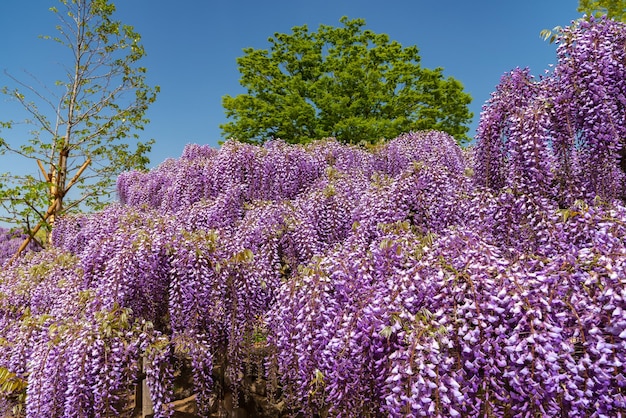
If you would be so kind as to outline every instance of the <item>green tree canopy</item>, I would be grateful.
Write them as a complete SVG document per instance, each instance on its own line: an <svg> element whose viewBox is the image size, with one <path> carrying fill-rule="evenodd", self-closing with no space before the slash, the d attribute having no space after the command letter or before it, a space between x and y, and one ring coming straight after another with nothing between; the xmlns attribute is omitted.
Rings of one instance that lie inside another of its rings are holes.
<svg viewBox="0 0 626 418"><path fill-rule="evenodd" d="M577 10L582 13L589 15L599 16L606 15L610 18L619 21L626 21L626 1L622 0L601 0L597 1L587 0L580 0L579 5Z"/></svg>
<svg viewBox="0 0 626 418"><path fill-rule="evenodd" d="M248 92L235 97L223 96L223 104L227 116L231 121L220 126L224 136L246 141L262 142L272 138L280 138L288 142L301 142L333 136L344 143L374 142L384 138L393 138L406 131L433 129L444 131L452 135L460 142L468 141L468 124L473 116L468 107L472 97L463 91L463 85L452 77L444 78L442 68L426 69L421 66L417 46L404 47L384 34L378 34L364 29L365 20L342 17L342 27L320 25L318 32L309 32L307 26L294 27L291 34L277 33L269 39L270 50L247 48L237 61L241 77L240 82Z"/></svg>
<svg viewBox="0 0 626 418"><path fill-rule="evenodd" d="M32 234L41 225L48 225L56 216L81 207L97 208L108 201L118 174L122 171L145 168L152 142L134 142L147 120L144 115L149 105L154 101L159 88L148 86L145 81L146 69L137 63L145 54L140 35L129 26L113 19L116 6L108 0L59 0L59 7L51 8L59 20L56 37L43 36L62 45L65 55L60 57L66 75L53 86L41 86L37 83L28 83L9 75L17 87L3 89L4 93L18 102L31 116L26 122L34 126L30 140L25 144L17 144L0 138L0 153L12 158L24 158L35 174L19 175L8 173L0 174L0 220L18 225ZM11 128L12 122L0 122L0 128ZM72 196L67 193L74 184Z"/></svg>

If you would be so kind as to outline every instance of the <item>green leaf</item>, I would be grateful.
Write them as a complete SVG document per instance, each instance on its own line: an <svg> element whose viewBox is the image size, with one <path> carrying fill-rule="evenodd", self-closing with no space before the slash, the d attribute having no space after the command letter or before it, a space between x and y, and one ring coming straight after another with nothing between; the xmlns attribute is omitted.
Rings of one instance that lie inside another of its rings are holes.
<svg viewBox="0 0 626 418"><path fill-rule="evenodd" d="M391 326L386 326L378 333L384 338L389 339L393 333L393 330Z"/></svg>
<svg viewBox="0 0 626 418"><path fill-rule="evenodd" d="M3 367L0 367L0 393L11 394L16 392L20 392L25 391L27 384L25 380L18 377L7 369Z"/></svg>

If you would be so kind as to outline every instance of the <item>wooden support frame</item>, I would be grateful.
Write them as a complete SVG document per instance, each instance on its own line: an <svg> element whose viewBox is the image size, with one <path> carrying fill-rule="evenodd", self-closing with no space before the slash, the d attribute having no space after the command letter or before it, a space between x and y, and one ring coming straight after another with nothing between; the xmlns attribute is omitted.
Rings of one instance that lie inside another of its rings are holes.
<svg viewBox="0 0 626 418"><path fill-rule="evenodd" d="M53 216L60 198L61 197L57 196L44 215L42 220L38 223L36 227L31 230L27 238L22 243L16 252L7 264L7 266L12 264L21 254L26 248L40 229L49 218ZM63 193L64 196L78 180L91 162L91 158L88 158L79 169L67 185ZM47 180L50 181L50 176L45 170L41 162L37 160L39 166Z"/></svg>
<svg viewBox="0 0 626 418"><path fill-rule="evenodd" d="M42 173L44 177L47 182L51 182L51 174L47 172L46 171L43 165L40 160L37 160L37 162Z"/></svg>

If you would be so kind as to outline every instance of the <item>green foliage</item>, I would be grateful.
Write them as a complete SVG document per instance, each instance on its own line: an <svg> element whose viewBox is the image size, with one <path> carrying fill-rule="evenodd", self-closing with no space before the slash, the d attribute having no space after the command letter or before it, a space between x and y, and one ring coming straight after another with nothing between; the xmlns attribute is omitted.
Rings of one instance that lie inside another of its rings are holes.
<svg viewBox="0 0 626 418"><path fill-rule="evenodd" d="M589 15L600 16L607 15L608 17L617 21L626 21L626 1L622 0L601 0L597 1L587 0L580 0L577 11Z"/></svg>
<svg viewBox="0 0 626 418"><path fill-rule="evenodd" d="M544 40L548 40L550 44L554 43L558 37L559 37L562 32L562 28L561 26L557 26L552 29L553 30L547 29L543 29L540 33L541 38Z"/></svg>
<svg viewBox="0 0 626 418"><path fill-rule="evenodd" d="M4 367L0 367L0 396L1 396L13 402L15 406L12 408L13 416L21 416L21 414L26 397L26 392L27 384L26 380L19 377ZM4 342L0 338L0 348Z"/></svg>
<svg viewBox="0 0 626 418"><path fill-rule="evenodd" d="M66 54L62 59L65 76L50 86L37 88L38 83L28 83L9 75L17 87L11 88L5 87L2 92L20 104L30 116L27 122L33 126L29 141L24 144L15 144L5 138L0 140L0 154L13 158L20 157L26 160L25 166L36 172L41 171L39 175L19 175L7 173L0 175L0 203L2 210L0 220L18 225L29 231L39 223L46 224L61 214L86 208L98 209L109 201L116 177L120 172L135 169L144 169L149 161L147 155L151 148L152 141L140 142L138 133L148 121L144 116L148 107L155 99L160 87L151 87L146 84L146 69L138 64L145 54L140 35L133 28L113 19L115 5L108 0L60 0L60 6L49 9L58 17L57 36L42 36L63 46ZM0 129L11 129L12 122L1 122ZM75 184L75 191L68 195L69 189Z"/></svg>
<svg viewBox="0 0 626 418"><path fill-rule="evenodd" d="M244 55L237 60L241 76L240 82L247 89L247 93L232 97L227 95L222 98L226 114L232 121L220 126L224 136L246 141L261 142L273 138L280 138L288 142L305 142L326 137L334 137L345 143L376 142L383 138L393 138L406 131L434 129L447 132L461 142L467 141L468 123L472 116L467 106L472 101L460 82L450 77L444 78L442 68L426 69L421 66L417 46L404 47L384 34L377 34L364 28L365 20L342 17L342 27L320 25L318 32L309 32L307 26L294 27L291 34L276 33L269 41L270 50L249 48L244 49Z"/></svg>
<svg viewBox="0 0 626 418"><path fill-rule="evenodd" d="M618 21L626 22L626 0L601 0L597 1L587 0L580 0L577 11L588 16L600 17L605 15L609 18ZM552 30L544 29L540 32L540 36L545 40L549 40L552 44L562 33L562 26L555 26Z"/></svg>

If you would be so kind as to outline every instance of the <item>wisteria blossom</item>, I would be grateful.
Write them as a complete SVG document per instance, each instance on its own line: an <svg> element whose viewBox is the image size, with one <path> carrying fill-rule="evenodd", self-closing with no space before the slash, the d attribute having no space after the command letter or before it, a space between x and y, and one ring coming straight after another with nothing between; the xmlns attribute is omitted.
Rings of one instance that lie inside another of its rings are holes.
<svg viewBox="0 0 626 418"><path fill-rule="evenodd" d="M536 80L527 69L516 69L504 76L483 110L477 131L476 166L476 180L479 184L498 190L510 186L524 193L539 192L556 200L563 206L571 205L576 199L583 198L588 201L597 197L605 200L624 199L624 171L620 169L626 132L626 50L626 24L605 18L597 19L590 17L576 21L564 30L558 39L557 62L553 71Z"/></svg>

